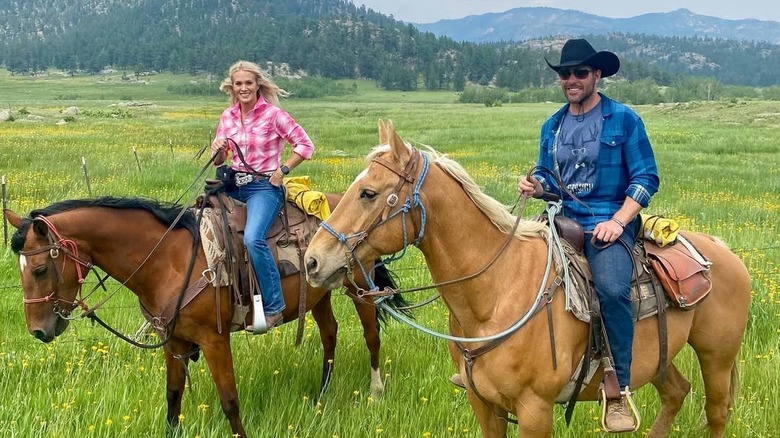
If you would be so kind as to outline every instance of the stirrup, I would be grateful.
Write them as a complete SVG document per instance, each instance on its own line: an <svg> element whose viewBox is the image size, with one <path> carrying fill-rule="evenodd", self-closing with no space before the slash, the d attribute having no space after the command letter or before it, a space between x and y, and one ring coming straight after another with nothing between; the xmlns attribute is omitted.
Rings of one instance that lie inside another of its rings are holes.
<svg viewBox="0 0 780 438"><path fill-rule="evenodd" d="M262 296L259 293L252 296L253 310L253 322L251 327L247 327L247 331L249 331L253 334L263 334L267 332L269 328L267 327L262 300Z"/></svg>
<svg viewBox="0 0 780 438"><path fill-rule="evenodd" d="M625 387L623 391L621 391L621 398L624 398L628 407L630 413L634 420L635 426L633 430L619 431L620 432L635 432L639 429L641 422L641 416L633 400L629 387ZM609 430L606 425L607 407L607 401L606 392L602 384L602 386L599 391L600 400L599 401L602 405L601 424L604 431L611 433L614 431Z"/></svg>

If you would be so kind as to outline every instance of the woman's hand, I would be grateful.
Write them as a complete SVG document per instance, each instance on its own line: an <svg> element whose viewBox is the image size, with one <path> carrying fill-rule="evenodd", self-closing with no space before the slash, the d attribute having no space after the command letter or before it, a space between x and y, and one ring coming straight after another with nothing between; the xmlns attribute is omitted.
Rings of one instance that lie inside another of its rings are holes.
<svg viewBox="0 0 780 438"><path fill-rule="evenodd" d="M284 174L282 173L281 169L277 168L271 175L269 178L269 182L274 186L276 187L280 187L283 183Z"/></svg>
<svg viewBox="0 0 780 438"><path fill-rule="evenodd" d="M218 138L213 141L211 145L211 149L212 155L213 155L220 151L225 149L227 145L227 140L224 138Z"/></svg>
<svg viewBox="0 0 780 438"><path fill-rule="evenodd" d="M218 166L222 164L226 160L227 156L227 140L224 138L217 138L212 142L211 147L211 154L214 159L213 163Z"/></svg>

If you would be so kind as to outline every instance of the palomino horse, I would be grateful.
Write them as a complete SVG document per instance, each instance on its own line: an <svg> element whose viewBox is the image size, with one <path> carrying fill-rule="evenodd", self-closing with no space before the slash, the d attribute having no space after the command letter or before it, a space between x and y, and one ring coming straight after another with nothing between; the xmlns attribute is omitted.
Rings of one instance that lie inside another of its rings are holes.
<svg viewBox="0 0 780 438"><path fill-rule="evenodd" d="M402 142L392 125L385 126L380 120L380 144L367 158L367 167L350 186L340 204L315 235L305 256L309 284L326 288L338 285L351 262L370 260L400 251L406 244L415 243L423 253L431 276L450 312L450 331L459 337L476 338L498 334L517 323L534 307L539 291L553 283L553 275L542 285L548 254L545 232L537 222L521 221L506 249L490 264L506 241L516 221L501 204L483 193L459 164L434 152L421 152ZM653 437L665 436L691 386L671 361L687 341L698 357L706 392L706 415L711 436L722 437L734 396L737 373L735 360L743 337L750 303L750 277L742 261L717 239L703 234L685 233L686 237L713 263L710 272L713 286L710 296L690 311L667 310L669 364L665 380L659 379L659 335L656 317L637 322L631 384L634 389L651 382L660 393L661 407L649 435ZM573 375L588 342L588 326L566 311L561 287L551 305L551 327L544 313L529 318L523 326L503 343L473 361L473 386L469 383L468 397L485 437L505 437L508 424L498 416L516 415L521 437L546 437L552 434L553 408L556 398ZM595 400L601 376L599 372L580 395L580 400ZM461 374L465 376L464 356L450 342L450 353ZM550 332L554 327L557 370L551 364ZM467 345L471 350L484 345L484 341Z"/></svg>
<svg viewBox="0 0 780 438"><path fill-rule="evenodd" d="M192 275L185 274L192 256L196 222L195 215L189 210L176 222L182 208L177 206L164 206L152 201L130 198L103 198L91 200L73 200L60 202L31 213L29 218L23 218L8 210L4 211L6 218L17 230L12 239L12 249L18 254L28 331L36 338L48 344L67 328L69 322L66 318L77 305L86 306L81 297L81 282L92 266L97 266L136 294L142 307L152 315L160 315L165 307L171 305L175 308L179 295L184 288L199 281L207 266L202 247L198 246ZM247 436L240 417L229 330L218 330L217 308L224 326L232 320L229 288L222 286L218 304L214 289L210 284L177 314L174 332L164 347L167 372L167 420L170 427L178 424L188 361L200 349L204 355L217 388L223 410L228 419L234 436ZM331 288L308 287L306 309L310 309L319 329L324 351L321 392L330 380L335 354L337 325L331 305ZM380 396L383 388L379 367L379 316L371 299L355 301L371 357L371 389L374 396ZM299 275L282 278L286 308L284 322L297 319L299 295ZM381 266L377 272L377 279L388 272ZM168 227L175 222L176 226L166 234ZM329 201L334 202L339 196L329 196ZM246 320L251 324L251 311ZM355 287L347 285L348 293Z"/></svg>

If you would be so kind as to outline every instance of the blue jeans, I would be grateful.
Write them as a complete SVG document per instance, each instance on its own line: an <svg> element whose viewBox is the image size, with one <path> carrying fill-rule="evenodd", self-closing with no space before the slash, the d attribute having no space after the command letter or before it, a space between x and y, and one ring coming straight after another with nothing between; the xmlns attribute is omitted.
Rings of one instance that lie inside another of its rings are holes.
<svg viewBox="0 0 780 438"><path fill-rule="evenodd" d="M244 235L244 241L261 291L265 315L276 315L285 309L285 303L283 298L279 273L271 251L266 242L266 235L276 219L282 205L284 193L281 187L275 187L266 179L260 179L227 191L228 196L243 202L247 204L247 220Z"/></svg>
<svg viewBox="0 0 780 438"><path fill-rule="evenodd" d="M631 255L640 224L638 217L626 226L624 232L619 238L626 246L617 241L605 248L601 248L600 244L594 245L591 241L592 233L586 231L585 238L585 254L590 264L595 288L597 294L610 348L614 359L614 366L621 390L630 385L630 369L632 357L632 346L634 334L634 319L630 296L630 284L633 273L633 263Z"/></svg>

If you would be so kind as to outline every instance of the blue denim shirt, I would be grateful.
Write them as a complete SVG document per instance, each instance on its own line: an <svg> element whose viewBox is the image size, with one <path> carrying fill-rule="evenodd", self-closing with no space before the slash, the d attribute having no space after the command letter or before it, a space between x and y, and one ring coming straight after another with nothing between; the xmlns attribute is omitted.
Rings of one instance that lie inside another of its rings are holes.
<svg viewBox="0 0 780 438"><path fill-rule="evenodd" d="M564 202L564 214L582 224L586 231L591 231L599 223L610 219L621 207L628 195L643 207L647 207L651 198L659 189L659 178L655 158L641 118L630 108L599 93L601 97L603 120L594 189L578 196L579 202L566 195L552 176L538 168L534 175L542 184L546 191L562 195ZM558 128L564 115L569 109L569 104L566 104L543 124L541 131L540 150L537 164L560 175L557 159L557 147L556 140Z"/></svg>

